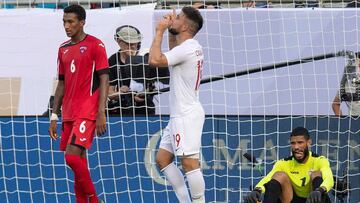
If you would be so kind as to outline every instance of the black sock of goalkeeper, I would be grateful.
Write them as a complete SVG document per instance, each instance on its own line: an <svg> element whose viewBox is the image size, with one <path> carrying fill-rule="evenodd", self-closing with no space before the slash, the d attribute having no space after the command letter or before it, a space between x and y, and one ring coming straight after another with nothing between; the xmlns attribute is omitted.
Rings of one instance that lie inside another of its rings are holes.
<svg viewBox="0 0 360 203"><path fill-rule="evenodd" d="M315 190L317 188L319 188L323 181L322 177L319 176L315 177L312 181L312 189Z"/></svg>
<svg viewBox="0 0 360 203"><path fill-rule="evenodd" d="M281 194L282 190L281 185L277 180L273 179L272 178L269 182L264 185L265 187L265 192L264 199L262 203L273 203L278 202L278 200Z"/></svg>

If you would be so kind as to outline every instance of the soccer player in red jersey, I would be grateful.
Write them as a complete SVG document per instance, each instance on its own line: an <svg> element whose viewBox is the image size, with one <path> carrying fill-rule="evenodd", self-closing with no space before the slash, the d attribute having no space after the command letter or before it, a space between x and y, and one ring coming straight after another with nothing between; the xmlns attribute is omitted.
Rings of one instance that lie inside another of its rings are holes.
<svg viewBox="0 0 360 203"><path fill-rule="evenodd" d="M94 137L95 129L98 136L104 134L106 130L105 102L107 98L109 78L108 62L104 44L98 39L84 32L83 28L85 23L86 14L85 9L78 5L72 5L64 8L63 23L67 36L71 38L60 46L58 53L58 84L56 89L53 110L49 130L50 137L55 140L59 137L56 132L59 108L62 107L62 127L60 149L65 152L65 160L74 173L75 185L74 183L75 194L77 203L95 203L102 202L98 198L88 169L86 155L86 150L90 148Z"/></svg>

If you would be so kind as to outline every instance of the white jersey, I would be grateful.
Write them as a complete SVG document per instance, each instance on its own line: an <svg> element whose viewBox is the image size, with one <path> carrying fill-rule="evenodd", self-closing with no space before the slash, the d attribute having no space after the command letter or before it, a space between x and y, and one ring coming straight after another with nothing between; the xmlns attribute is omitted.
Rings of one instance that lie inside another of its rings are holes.
<svg viewBox="0 0 360 203"><path fill-rule="evenodd" d="M170 76L170 117L177 117L184 116L190 113L195 110L203 110L201 104L199 100L199 87L201 78L202 70L203 58L203 53L202 48L198 41L193 39L188 39L168 52L164 53L167 59L169 68Z"/></svg>

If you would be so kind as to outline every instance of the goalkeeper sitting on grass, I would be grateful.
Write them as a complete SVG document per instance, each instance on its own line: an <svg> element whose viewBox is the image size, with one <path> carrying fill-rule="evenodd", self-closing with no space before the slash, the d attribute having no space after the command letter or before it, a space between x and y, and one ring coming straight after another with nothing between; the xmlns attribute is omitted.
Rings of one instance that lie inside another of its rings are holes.
<svg viewBox="0 0 360 203"><path fill-rule="evenodd" d="M333 175L328 160L323 156L316 155L310 151L311 141L309 133L307 129L302 127L298 127L292 130L290 137L290 142L292 154L290 157L277 161L271 171L257 184L255 188L245 199L245 203L255 203L260 201L261 193L265 193L263 203L326 203L330 202L327 192L334 186Z"/></svg>

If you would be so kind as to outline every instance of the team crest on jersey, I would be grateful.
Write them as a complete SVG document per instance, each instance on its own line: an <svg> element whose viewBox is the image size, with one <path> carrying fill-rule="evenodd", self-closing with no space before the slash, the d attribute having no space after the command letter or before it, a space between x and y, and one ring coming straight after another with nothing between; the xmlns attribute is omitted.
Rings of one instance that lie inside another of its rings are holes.
<svg viewBox="0 0 360 203"><path fill-rule="evenodd" d="M308 172L309 175L311 176L311 175L314 171L314 169L310 169Z"/></svg>
<svg viewBox="0 0 360 203"><path fill-rule="evenodd" d="M80 53L84 53L87 49L87 47L85 46L80 46Z"/></svg>

